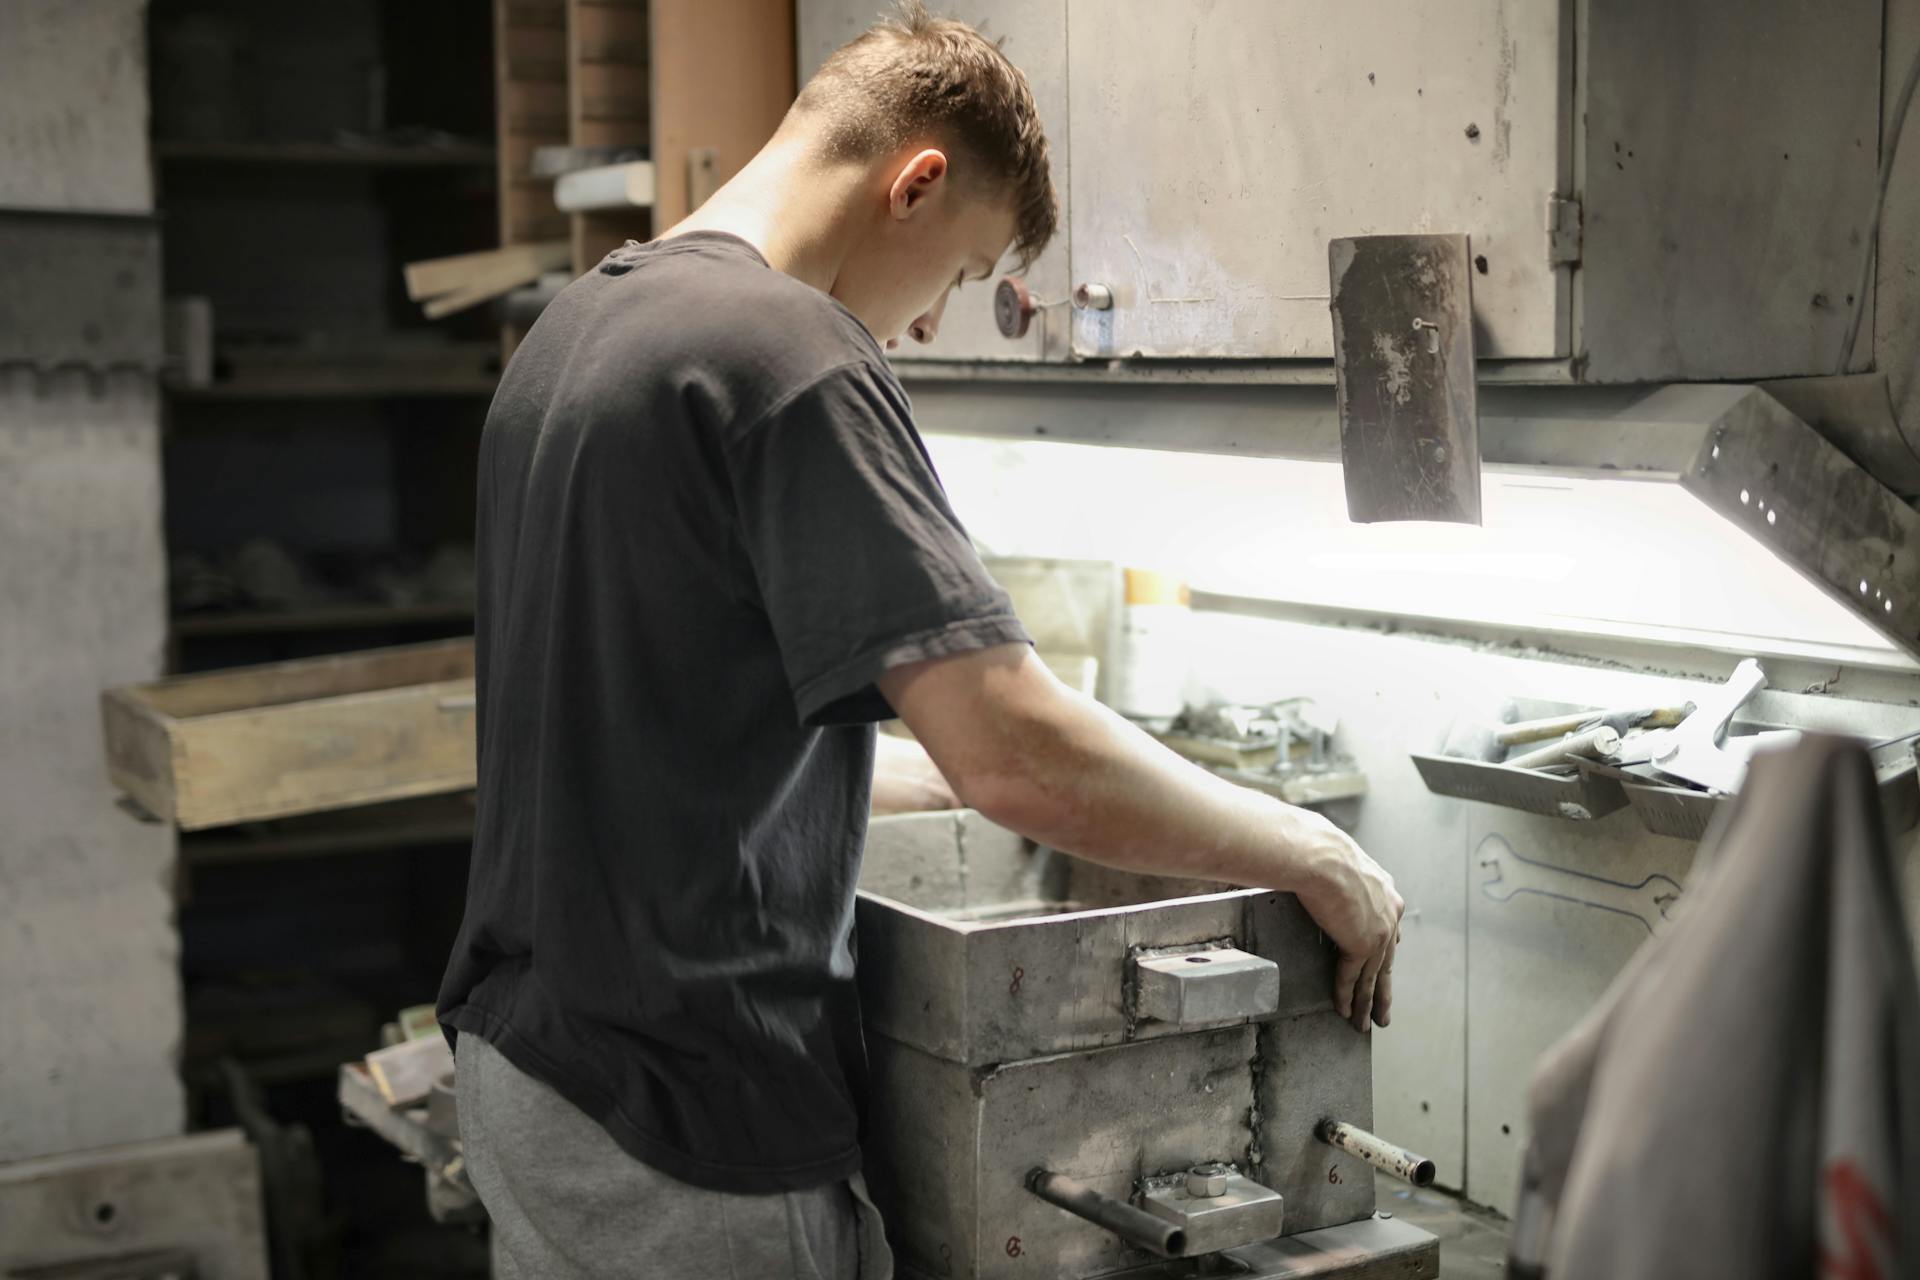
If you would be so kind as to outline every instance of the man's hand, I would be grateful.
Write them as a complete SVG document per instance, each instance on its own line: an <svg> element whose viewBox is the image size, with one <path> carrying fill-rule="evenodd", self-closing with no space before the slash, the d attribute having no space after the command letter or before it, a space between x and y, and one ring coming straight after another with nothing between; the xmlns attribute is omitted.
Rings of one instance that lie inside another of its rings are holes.
<svg viewBox="0 0 1920 1280"><path fill-rule="evenodd" d="M1364 1032L1370 1019L1382 1027L1389 1025L1392 996L1392 969L1405 905L1390 876L1350 838L1317 814L1319 828L1308 838L1305 878L1295 889L1297 898L1341 952L1333 993L1336 1010Z"/></svg>
<svg viewBox="0 0 1920 1280"><path fill-rule="evenodd" d="M876 754L870 808L873 815L882 815L959 808L960 804L952 789L923 747L911 740L882 733L877 736Z"/></svg>

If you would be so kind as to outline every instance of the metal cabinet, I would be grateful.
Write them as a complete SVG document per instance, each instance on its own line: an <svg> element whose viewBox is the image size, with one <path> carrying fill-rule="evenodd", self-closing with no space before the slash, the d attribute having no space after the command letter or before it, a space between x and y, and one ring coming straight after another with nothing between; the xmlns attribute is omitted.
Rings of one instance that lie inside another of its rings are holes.
<svg viewBox="0 0 1920 1280"><path fill-rule="evenodd" d="M1049 141L1053 177L1062 205L1060 230L1051 246L1023 277L1040 307L1025 338L1007 339L998 332L992 311L995 279L966 285L950 297L938 338L926 347L907 341L893 354L896 360L1034 360L1065 357L1068 347L1068 282L1067 227L1069 138L1067 125L1066 0L949 0L929 6L940 15L962 19L1001 43L1006 54L1029 78ZM797 44L802 84L834 50L871 26L882 10L876 0L800 0L797 6Z"/></svg>
<svg viewBox="0 0 1920 1280"><path fill-rule="evenodd" d="M1569 189L1571 159L1565 105L1571 55L1563 6L1538 0L1491 0L1413 7L1391 0L1223 0L1203 6L1144 0L1070 0L1071 249L1074 282L1107 286L1111 307L1075 309L1071 347L1077 356L1331 358L1327 245L1334 237L1387 232L1468 231L1476 257L1475 306L1481 356L1556 357L1569 350L1569 270L1549 260L1548 198Z"/></svg>
<svg viewBox="0 0 1920 1280"><path fill-rule="evenodd" d="M1076 311L1071 346L1076 357L1328 358L1327 241L1368 233L1465 232L1471 237L1478 356L1555 362L1552 378L1602 382L1728 379L1836 372L1857 286L1876 179L1880 0L1750 0L1734 22L1714 7L1642 0L1578 6L1565 0L1475 0L1415 7L1384 0L1220 0L1201 6L1139 0L1068 0L1073 282L1106 286L1110 309Z"/></svg>
<svg viewBox="0 0 1920 1280"><path fill-rule="evenodd" d="M1026 340L1011 344L993 330L990 289L959 293L939 341L903 359L1177 359L1327 361L1330 357L1328 241L1368 233L1465 232L1472 240L1476 355L1534 365L1518 375L1550 381L1645 382L1783 377L1836 372L1858 287L1878 165L1881 0L1747 0L1734 22L1720 8L1658 0L1471 0L1412 6L1390 0L956 0L938 7L998 35L1032 81L1054 151L1065 231L1028 277L1034 294L1049 303ZM873 0L799 0L802 72L872 20Z"/></svg>

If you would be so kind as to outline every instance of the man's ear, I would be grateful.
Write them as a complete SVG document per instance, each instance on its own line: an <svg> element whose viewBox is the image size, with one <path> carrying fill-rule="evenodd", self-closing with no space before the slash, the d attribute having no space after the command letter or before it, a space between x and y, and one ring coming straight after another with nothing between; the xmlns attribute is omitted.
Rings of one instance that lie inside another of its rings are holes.
<svg viewBox="0 0 1920 1280"><path fill-rule="evenodd" d="M938 148L927 148L913 155L897 173L889 192L889 213L895 220L904 220L909 217L942 187L948 172L948 158Z"/></svg>

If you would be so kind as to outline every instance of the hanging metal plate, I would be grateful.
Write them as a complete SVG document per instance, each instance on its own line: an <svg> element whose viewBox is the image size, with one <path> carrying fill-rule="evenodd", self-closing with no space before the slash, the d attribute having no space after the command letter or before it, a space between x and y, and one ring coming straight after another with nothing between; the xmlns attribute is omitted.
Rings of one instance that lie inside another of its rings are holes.
<svg viewBox="0 0 1920 1280"><path fill-rule="evenodd" d="M1349 516L1353 521L1422 520L1480 524L1481 497L1469 243L1466 235L1408 235L1338 238L1329 245L1337 402Z"/></svg>

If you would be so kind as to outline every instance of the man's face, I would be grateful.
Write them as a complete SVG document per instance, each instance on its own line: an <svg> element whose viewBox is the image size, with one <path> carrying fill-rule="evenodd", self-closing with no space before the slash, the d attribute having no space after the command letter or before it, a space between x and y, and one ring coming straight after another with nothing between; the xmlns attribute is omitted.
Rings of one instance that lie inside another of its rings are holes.
<svg viewBox="0 0 1920 1280"><path fill-rule="evenodd" d="M945 155L936 149L918 151L883 176L885 206L844 263L831 291L890 350L907 338L928 344L935 339L949 295L956 286L989 279L1013 240L1015 220L1008 200L978 193L955 181Z"/></svg>

